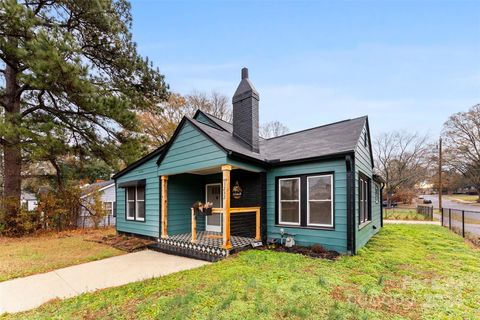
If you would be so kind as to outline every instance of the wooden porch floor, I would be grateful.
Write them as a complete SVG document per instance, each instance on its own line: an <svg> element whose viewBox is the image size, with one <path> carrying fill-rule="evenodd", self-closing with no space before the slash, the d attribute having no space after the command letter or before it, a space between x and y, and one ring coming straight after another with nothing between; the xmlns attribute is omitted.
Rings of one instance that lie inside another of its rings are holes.
<svg viewBox="0 0 480 320"><path fill-rule="evenodd" d="M201 231L197 233L197 241L194 243L190 242L192 238L191 233L186 233L171 235L166 239L159 239L157 243L150 246L150 249L156 250L168 253L197 258L210 261L217 261L226 257L232 253L240 251L251 247L252 244L258 242L255 238L251 238L238 236L231 236L232 249L223 249L222 233Z"/></svg>

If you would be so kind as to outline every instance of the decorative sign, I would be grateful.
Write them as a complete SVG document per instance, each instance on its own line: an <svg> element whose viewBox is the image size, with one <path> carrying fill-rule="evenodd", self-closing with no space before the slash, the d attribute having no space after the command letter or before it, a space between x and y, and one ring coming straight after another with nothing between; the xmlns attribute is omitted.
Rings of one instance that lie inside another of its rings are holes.
<svg viewBox="0 0 480 320"><path fill-rule="evenodd" d="M234 199L240 199L242 195L242 189L239 185L238 181L236 181L236 183L234 187L232 189L232 195Z"/></svg>

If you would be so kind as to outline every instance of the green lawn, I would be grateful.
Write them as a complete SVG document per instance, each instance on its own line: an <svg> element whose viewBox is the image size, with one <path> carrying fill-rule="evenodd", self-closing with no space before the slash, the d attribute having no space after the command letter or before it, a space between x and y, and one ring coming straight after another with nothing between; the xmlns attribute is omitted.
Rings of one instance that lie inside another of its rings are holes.
<svg viewBox="0 0 480 320"><path fill-rule="evenodd" d="M467 245L462 238L439 226L425 225L387 225L356 257L345 256L336 261L309 258L300 255L256 250L247 251L223 261L192 270L81 296L63 301L54 301L30 312L6 316L5 319L68 319L72 318L103 319L117 318L126 319L352 319L480 319L480 251Z"/></svg>
<svg viewBox="0 0 480 320"><path fill-rule="evenodd" d="M99 229L97 230L92 230L65 232L59 234L53 233L34 237L12 238L0 238L0 281L4 281L10 279L44 272L81 263L105 258L121 254L124 252L108 246L89 241L85 241L85 239L93 236L111 234L116 231L112 229Z"/></svg>
<svg viewBox="0 0 480 320"><path fill-rule="evenodd" d="M391 209L385 209L384 207L384 219L389 220L428 220L424 215L417 213L416 209L405 209L401 208Z"/></svg>
<svg viewBox="0 0 480 320"><path fill-rule="evenodd" d="M447 195L443 196L445 197L452 200L458 200L470 202L476 203L479 197L476 195L457 194L454 195Z"/></svg>

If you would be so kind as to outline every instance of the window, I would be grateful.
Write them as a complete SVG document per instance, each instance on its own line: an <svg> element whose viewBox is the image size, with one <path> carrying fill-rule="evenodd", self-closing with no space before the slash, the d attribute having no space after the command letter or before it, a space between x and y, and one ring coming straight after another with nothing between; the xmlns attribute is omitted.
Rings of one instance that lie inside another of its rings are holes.
<svg viewBox="0 0 480 320"><path fill-rule="evenodd" d="M312 228L334 230L334 211L334 172L327 172L325 173L318 173L306 174L293 177L285 177L277 179L277 200L276 224L286 226Z"/></svg>
<svg viewBox="0 0 480 320"><path fill-rule="evenodd" d="M113 213L113 202L103 202L103 204L106 216L107 215L112 215Z"/></svg>
<svg viewBox="0 0 480 320"><path fill-rule="evenodd" d="M300 225L300 178L290 178L286 179L279 179L279 223L282 224Z"/></svg>
<svg viewBox="0 0 480 320"><path fill-rule="evenodd" d="M136 220L144 221L145 219L145 187L141 186L143 187L137 187L136 190L137 191L136 198Z"/></svg>
<svg viewBox="0 0 480 320"><path fill-rule="evenodd" d="M359 225L371 220L370 203L370 194L371 196L370 188L370 179L363 175L360 175L359 182Z"/></svg>
<svg viewBox="0 0 480 320"><path fill-rule="evenodd" d="M145 221L145 186L138 186L136 187L130 187L126 188L126 219L130 220Z"/></svg>
<svg viewBox="0 0 480 320"><path fill-rule="evenodd" d="M307 226L316 226L333 227L333 175L323 175L319 176L311 176L307 177Z"/></svg>
<svg viewBox="0 0 480 320"><path fill-rule="evenodd" d="M126 188L126 196L127 194L126 202L127 200L126 207L126 219L129 220L134 220L135 218L135 192L136 188L134 187L128 187L130 188Z"/></svg>
<svg viewBox="0 0 480 320"><path fill-rule="evenodd" d="M380 190L378 185L376 183L375 186L375 203L378 204L380 199Z"/></svg>

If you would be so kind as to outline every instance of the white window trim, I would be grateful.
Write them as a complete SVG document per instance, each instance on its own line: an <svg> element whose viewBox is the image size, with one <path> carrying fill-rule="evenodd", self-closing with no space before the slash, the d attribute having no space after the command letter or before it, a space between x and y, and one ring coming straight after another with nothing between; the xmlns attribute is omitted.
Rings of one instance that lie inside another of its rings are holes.
<svg viewBox="0 0 480 320"><path fill-rule="evenodd" d="M369 180L362 177L360 177L359 182L360 180L359 187L360 198L359 203L359 226L361 227L369 223L373 219L369 216L369 212L371 197L371 189L369 195L368 192L371 187L369 189ZM364 219L362 221L362 208L363 210Z"/></svg>
<svg viewBox="0 0 480 320"><path fill-rule="evenodd" d="M307 176L307 226L322 227L333 227L334 225L334 213L333 206L334 194L333 175L331 174L325 174L323 175ZM309 189L310 178L317 178L319 177L330 177L331 189L331 191L330 200L327 199L323 200L310 200L310 187ZM310 201L319 202L325 202L330 201L331 220L331 224L320 224L310 223Z"/></svg>
<svg viewBox="0 0 480 320"><path fill-rule="evenodd" d="M146 211L145 203L146 191L146 187L143 187L144 191L144 196L142 200L139 200L138 195L138 187L135 187L135 196L136 194L135 201L135 220L138 221L145 221ZM142 218L138 216L138 212L139 212L138 208L138 204L139 202L143 202L144 204L144 217Z"/></svg>
<svg viewBox="0 0 480 320"><path fill-rule="evenodd" d="M205 223L205 227L206 231L221 232L222 232L223 224L223 213L220 214L221 220L220 226L212 225L208 225L209 217L210 216L206 216ZM222 183L209 183L205 184L205 202L207 202L208 187L211 186L217 186L217 184L220 188L220 197L221 207L223 210L223 192Z"/></svg>
<svg viewBox="0 0 480 320"><path fill-rule="evenodd" d="M130 209L129 203L132 202L136 205L135 203L135 199L129 199L129 192L128 192L131 187L127 187L125 190L127 203L126 208L126 220L133 221L135 220L135 215L136 215L135 211L134 211L132 216L129 215L129 207ZM136 186L135 188L135 193L136 191Z"/></svg>
<svg viewBox="0 0 480 320"><path fill-rule="evenodd" d="M104 202L104 207L105 209L105 204L110 203L111 205L111 209L108 215L113 215L114 208L113 205L114 207L114 202L112 201L104 201L103 204Z"/></svg>
<svg viewBox="0 0 480 320"><path fill-rule="evenodd" d="M300 226L301 224L301 181L300 177L294 177L290 178L283 178L278 180L278 204L279 212L278 210L279 216L279 224L285 225L289 225ZM282 200L281 197L281 181L285 181L288 180L298 180L298 200ZM298 202L298 223L294 222L286 222L282 221L282 201L285 202Z"/></svg>

